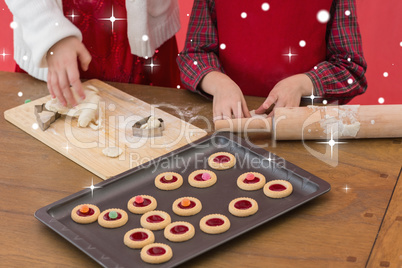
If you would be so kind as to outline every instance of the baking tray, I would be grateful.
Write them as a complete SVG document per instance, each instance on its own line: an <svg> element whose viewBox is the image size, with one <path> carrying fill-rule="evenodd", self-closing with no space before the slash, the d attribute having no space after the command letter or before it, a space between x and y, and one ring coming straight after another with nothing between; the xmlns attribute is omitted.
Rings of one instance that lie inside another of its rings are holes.
<svg viewBox="0 0 402 268"><path fill-rule="evenodd" d="M92 194L90 189L85 189L40 209L35 213L35 217L66 239L104 267L174 267L187 261L275 218L329 191L330 184L281 158L230 133L224 133L205 137L192 144L187 145L161 157L146 163L98 184ZM140 215L131 214L127 208L127 203L130 198L140 194L154 195L158 203L157 209L168 212L173 221L185 220L194 225L196 232L195 236L189 241L178 243L167 241L163 235L163 230L155 231L155 242L167 243L173 249L173 256L171 260L159 265L147 264L140 259L140 250L132 249L125 246L123 242L124 234L129 230L140 226ZM127 224L117 229L106 229L100 226L97 222L86 225L76 224L70 217L71 210L78 204L91 203L97 205L101 211L110 208L121 208L128 212L129 219ZM272 199L265 196L262 189L257 191L243 191L236 186L237 177L243 173L251 171L259 172L266 176L267 180L280 179L289 181L293 186L293 193L288 197L281 199ZM204 216L213 213L225 214L231 222L231 227L227 232L216 235L204 234L199 227L199 220ZM258 212L251 216L244 218L235 217L228 212L228 203L236 197L250 197L256 200L259 206ZM202 211L196 215L188 217L179 216L173 213L171 207L174 200L184 196L190 196L197 197L202 203ZM158 173L169 171L180 173L185 181L180 188L172 191L165 191L157 189L154 185L154 178ZM201 189L190 186L187 179L189 174L196 169L205 169L212 170L217 174L218 180L216 184L211 187ZM235 155L237 162L235 167L224 171L213 170L208 166L207 161L208 156L217 152L228 152Z"/></svg>

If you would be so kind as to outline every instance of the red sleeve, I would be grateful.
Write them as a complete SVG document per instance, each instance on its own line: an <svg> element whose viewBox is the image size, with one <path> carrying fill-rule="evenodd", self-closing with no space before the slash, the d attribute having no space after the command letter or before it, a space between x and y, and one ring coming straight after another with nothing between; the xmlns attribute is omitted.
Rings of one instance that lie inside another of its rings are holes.
<svg viewBox="0 0 402 268"><path fill-rule="evenodd" d="M199 88L197 88L200 81L206 74L212 71L217 71L224 72L219 62L218 55L219 46L218 37L216 26L215 0L195 0L193 7L189 24L184 48L177 58L177 62L179 66L181 79L187 89L208 95Z"/></svg>
<svg viewBox="0 0 402 268"><path fill-rule="evenodd" d="M334 0L330 11L331 17L327 27L327 52L326 61L320 63L306 74L310 77L314 85L316 94L330 99L335 98L339 100L339 104L344 104L351 100L354 96L364 93L367 87L367 82L365 76L367 65L363 55L359 26L357 21L355 0Z"/></svg>

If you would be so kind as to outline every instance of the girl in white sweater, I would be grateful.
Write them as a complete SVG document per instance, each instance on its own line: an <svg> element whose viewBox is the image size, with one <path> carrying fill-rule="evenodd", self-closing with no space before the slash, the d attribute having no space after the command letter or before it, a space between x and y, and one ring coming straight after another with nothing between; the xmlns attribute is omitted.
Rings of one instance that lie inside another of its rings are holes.
<svg viewBox="0 0 402 268"><path fill-rule="evenodd" d="M37 78L46 81L51 95L58 98L63 105L73 105L77 103L70 89L71 85L80 98L84 96L80 78L97 78L102 80L129 83L147 84L160 86L175 87L180 84L179 73L175 61L178 52L175 36L180 27L179 12L177 0L77 0L73 1L63 0L5 0L14 17L14 57L17 63L16 71L24 71Z"/></svg>

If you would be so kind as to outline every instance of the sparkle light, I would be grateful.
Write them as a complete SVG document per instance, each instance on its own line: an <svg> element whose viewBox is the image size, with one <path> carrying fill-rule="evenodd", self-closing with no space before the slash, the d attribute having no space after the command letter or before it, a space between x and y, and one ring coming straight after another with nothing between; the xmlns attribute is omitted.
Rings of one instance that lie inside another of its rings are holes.
<svg viewBox="0 0 402 268"><path fill-rule="evenodd" d="M352 84L353 82L353 78L352 80L351 78L347 80L348 84Z"/></svg>
<svg viewBox="0 0 402 268"><path fill-rule="evenodd" d="M74 22L75 17L79 17L79 15L74 14L74 10L72 10L72 14L68 15L65 16L70 17L71 17L72 22Z"/></svg>
<svg viewBox="0 0 402 268"><path fill-rule="evenodd" d="M246 12L242 12L241 14L241 18L245 19L247 17L247 13Z"/></svg>
<svg viewBox="0 0 402 268"><path fill-rule="evenodd" d="M314 69L317 70L319 68L316 66L314 66Z"/></svg>
<svg viewBox="0 0 402 268"><path fill-rule="evenodd" d="M333 137L333 131L331 127L331 137L329 141L325 142L318 142L316 143L324 144L328 144L330 146L331 150L331 160L333 156L333 147L338 144L343 144L347 142L339 142L334 140Z"/></svg>
<svg viewBox="0 0 402 268"><path fill-rule="evenodd" d="M297 54L292 54L291 49L289 46L289 53L287 54L283 54L283 56L288 56L289 58L289 63L291 63L291 59L293 56L297 56Z"/></svg>
<svg viewBox="0 0 402 268"><path fill-rule="evenodd" d="M350 10L346 10L345 13L346 16L350 16L351 14Z"/></svg>
<svg viewBox="0 0 402 268"><path fill-rule="evenodd" d="M330 15L328 11L326 10L320 10L317 14L317 20L321 23L327 23L329 21L330 17Z"/></svg>
<svg viewBox="0 0 402 268"><path fill-rule="evenodd" d="M350 62L351 60L350 56L349 58L348 56L347 61Z"/></svg>
<svg viewBox="0 0 402 268"><path fill-rule="evenodd" d="M348 190L352 189L350 188L346 185L345 186L343 189L344 189L347 194Z"/></svg>
<svg viewBox="0 0 402 268"><path fill-rule="evenodd" d="M306 45L306 41L302 40L299 42L299 46L301 47L305 47Z"/></svg>
<svg viewBox="0 0 402 268"><path fill-rule="evenodd" d="M66 149L67 153L68 153L70 146L69 148L68 142L67 144L64 148Z"/></svg>
<svg viewBox="0 0 402 268"><path fill-rule="evenodd" d="M226 44L222 43L221 45L220 43L220 49L224 50L225 48L226 50Z"/></svg>
<svg viewBox="0 0 402 268"><path fill-rule="evenodd" d="M28 60L28 56L26 55L24 55L23 58L24 61Z"/></svg>
<svg viewBox="0 0 402 268"><path fill-rule="evenodd" d="M150 67L151 69L151 73L153 73L153 68L156 67L161 66L158 64L154 64L154 61L152 57L151 56L150 64L145 64L144 66Z"/></svg>
<svg viewBox="0 0 402 268"><path fill-rule="evenodd" d="M402 42L400 42L400 46L402 47Z"/></svg>
<svg viewBox="0 0 402 268"><path fill-rule="evenodd" d="M381 97L378 99L378 103L383 104L385 101L383 97Z"/></svg>
<svg viewBox="0 0 402 268"><path fill-rule="evenodd" d="M194 61L193 64L196 65L199 63L196 61Z"/></svg>
<svg viewBox="0 0 402 268"><path fill-rule="evenodd" d="M263 3L261 7L263 11L268 11L270 7L271 6L267 3Z"/></svg>
<svg viewBox="0 0 402 268"><path fill-rule="evenodd" d="M180 85L177 85L177 88L180 89Z"/></svg>
<svg viewBox="0 0 402 268"><path fill-rule="evenodd" d="M93 184L93 179L92 177L92 181L90 186L84 187L82 188L86 188L91 189L91 197L93 197L93 193L94 189L101 188L103 187L95 186Z"/></svg>
<svg viewBox="0 0 402 268"><path fill-rule="evenodd" d="M329 102L326 100L324 100L321 102L325 105Z"/></svg>
<svg viewBox="0 0 402 268"><path fill-rule="evenodd" d="M3 61L5 61L5 57L11 55L6 53L4 47L3 49L3 53L1 54L0 55L3 56Z"/></svg>
<svg viewBox="0 0 402 268"><path fill-rule="evenodd" d="M112 5L112 8L111 17L107 18L99 18L99 20L109 20L112 24L112 32L114 32L114 22L117 21L122 20L126 20L126 18L116 18L114 15L114 8Z"/></svg>
<svg viewBox="0 0 402 268"><path fill-rule="evenodd" d="M23 93L22 92L18 92L18 96L21 97L23 96Z"/></svg>
<svg viewBox="0 0 402 268"><path fill-rule="evenodd" d="M384 72L383 75L384 77L388 77L389 73L388 75L388 72Z"/></svg>
<svg viewBox="0 0 402 268"><path fill-rule="evenodd" d="M149 39L148 35L145 35L145 33L142 37L143 42L144 41L148 41Z"/></svg>
<svg viewBox="0 0 402 268"><path fill-rule="evenodd" d="M39 128L38 124L36 123L35 122L32 126L33 129L36 130Z"/></svg>

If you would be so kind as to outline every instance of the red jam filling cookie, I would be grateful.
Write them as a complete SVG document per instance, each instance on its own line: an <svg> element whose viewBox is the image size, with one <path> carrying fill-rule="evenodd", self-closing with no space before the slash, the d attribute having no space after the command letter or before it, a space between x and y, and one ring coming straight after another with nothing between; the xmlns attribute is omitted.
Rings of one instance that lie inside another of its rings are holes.
<svg viewBox="0 0 402 268"><path fill-rule="evenodd" d="M156 199L151 196L147 195L139 195L130 199L127 204L127 207L129 211L135 214L142 214L152 210L156 209L157 205L157 203Z"/></svg>
<svg viewBox="0 0 402 268"><path fill-rule="evenodd" d="M229 219L225 216L221 214L211 214L204 216L200 221L200 229L204 232L210 234L217 234L222 233L226 231L230 228L230 223Z"/></svg>
<svg viewBox="0 0 402 268"><path fill-rule="evenodd" d="M255 172L247 172L249 173L244 173L238 177L237 182L238 187L243 190L250 191L257 190L261 189L264 185L266 181L266 180L265 176L259 173Z"/></svg>
<svg viewBox="0 0 402 268"><path fill-rule="evenodd" d="M127 246L131 248L136 248L136 249L144 247L144 246L149 244L154 243L155 239L153 232L147 229L141 228L136 228L127 232L124 237L124 244Z"/></svg>
<svg viewBox="0 0 402 268"><path fill-rule="evenodd" d="M105 228L117 228L122 226L126 224L128 220L128 216L126 212L124 210L115 208L113 209L108 209L102 212L98 217L98 224Z"/></svg>
<svg viewBox="0 0 402 268"><path fill-rule="evenodd" d="M155 186L160 189L163 190L173 190L179 188L183 183L183 179L181 175L177 173L171 172L166 172L159 174L155 179Z"/></svg>
<svg viewBox="0 0 402 268"><path fill-rule="evenodd" d="M195 232L193 225L187 222L181 221L177 222L174 222L165 227L164 234L165 238L173 242L179 242L186 241L190 239L194 236Z"/></svg>
<svg viewBox="0 0 402 268"><path fill-rule="evenodd" d="M223 170L231 168L235 165L236 161L234 155L226 152L219 152L211 155L208 159L208 163L211 168L219 170Z"/></svg>
<svg viewBox="0 0 402 268"><path fill-rule="evenodd" d="M198 188L204 188L209 187L215 184L217 180L217 177L215 173L209 170L196 170L191 173L188 178L188 181L191 186Z"/></svg>
<svg viewBox="0 0 402 268"><path fill-rule="evenodd" d="M94 205L90 204L81 204L83 205L79 205L72 209L71 213L71 217L75 222L83 224L88 224L97 221L100 211L98 207Z"/></svg>
<svg viewBox="0 0 402 268"><path fill-rule="evenodd" d="M164 229L167 225L171 223L171 218L169 214L163 211L153 210L155 211L150 211L142 215L140 222L142 227L147 229L154 230L159 230Z"/></svg>
<svg viewBox="0 0 402 268"><path fill-rule="evenodd" d="M173 253L171 249L168 245L160 243L153 243L147 245L142 248L140 256L143 261L149 263L156 264L165 262L169 261L172 257Z"/></svg>
<svg viewBox="0 0 402 268"><path fill-rule="evenodd" d="M202 206L201 202L197 198L191 197L183 197L177 199L173 202L172 209L174 213L180 216L191 216L196 214L200 212L202 208Z"/></svg>
<svg viewBox="0 0 402 268"><path fill-rule="evenodd" d="M283 180L274 180L265 184L264 188L263 190L265 195L271 198L283 198L289 196L293 191L293 187L291 183L287 181Z"/></svg>
<svg viewBox="0 0 402 268"><path fill-rule="evenodd" d="M231 201L229 205L229 211L232 215L240 217L246 217L255 214L258 210L258 204L254 199L246 197L240 197L242 198L237 198Z"/></svg>

